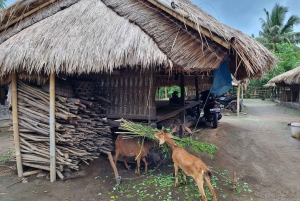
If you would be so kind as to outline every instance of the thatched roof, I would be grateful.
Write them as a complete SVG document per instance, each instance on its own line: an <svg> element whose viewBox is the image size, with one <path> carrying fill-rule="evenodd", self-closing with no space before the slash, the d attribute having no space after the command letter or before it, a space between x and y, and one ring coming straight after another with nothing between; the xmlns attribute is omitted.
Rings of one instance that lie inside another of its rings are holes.
<svg viewBox="0 0 300 201"><path fill-rule="evenodd" d="M271 79L268 83L268 84L275 83L275 84L284 83L288 85L300 84L300 66L277 76Z"/></svg>
<svg viewBox="0 0 300 201"><path fill-rule="evenodd" d="M262 86L266 88L272 87L275 87L277 85L274 83L268 83Z"/></svg>
<svg viewBox="0 0 300 201"><path fill-rule="evenodd" d="M176 9L181 8L188 14L188 19L168 11L165 7L157 5L157 1L151 0L146 1L130 0L63 0L59 1L39 0L21 0L0 12L0 77L15 71L39 74L42 73L49 74L50 72L72 74L96 72L112 72L113 68L134 67L145 69L155 67L169 67L176 66L188 71L205 71L217 68L226 56L230 57L229 65L232 73L238 79L260 77L276 63L276 57L257 41L237 30L231 28L219 22L196 6L187 0L180 1Z"/></svg>

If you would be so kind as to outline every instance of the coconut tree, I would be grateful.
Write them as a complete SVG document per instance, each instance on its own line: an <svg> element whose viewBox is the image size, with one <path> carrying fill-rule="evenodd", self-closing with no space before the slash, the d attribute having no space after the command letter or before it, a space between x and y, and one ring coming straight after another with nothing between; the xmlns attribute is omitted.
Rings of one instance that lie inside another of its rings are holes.
<svg viewBox="0 0 300 201"><path fill-rule="evenodd" d="M5 4L6 0L0 0L0 10L4 8L5 6Z"/></svg>
<svg viewBox="0 0 300 201"><path fill-rule="evenodd" d="M271 13L269 13L264 7L264 11L266 15L266 19L264 19L260 18L260 19L262 26L262 31L259 32L259 36L258 40L271 49L275 52L276 50L276 44L278 43L282 43L286 42L292 44L300 44L300 32L293 32L293 29L294 25L300 24L300 17L296 15L291 15L286 22L287 23L283 23L285 22L286 15L288 11L288 7L280 6L279 4L275 4L274 8L273 8Z"/></svg>

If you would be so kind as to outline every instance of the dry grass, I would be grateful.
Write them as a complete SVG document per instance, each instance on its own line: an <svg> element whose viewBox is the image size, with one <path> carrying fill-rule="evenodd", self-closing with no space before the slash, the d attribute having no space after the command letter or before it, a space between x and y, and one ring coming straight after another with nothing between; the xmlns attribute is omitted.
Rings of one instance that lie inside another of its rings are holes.
<svg viewBox="0 0 300 201"><path fill-rule="evenodd" d="M276 63L276 57L257 41L239 31L224 25L187 0L178 1L179 7L189 13L189 19L198 25L197 30L191 28L167 14L147 1L135 0L65 0L58 1L15 24L15 25L0 32L0 72L2 76L15 71L25 71L30 74L47 74L51 72L71 74L76 74L96 72L112 72L113 68L134 67L145 69L160 66L164 67L175 66L182 68L186 71L207 71L217 68L228 52L235 61L230 62L230 71L239 79L260 77ZM1 25L8 23L15 17L47 1L23 0L0 12ZM201 34L197 31L206 28L213 34L221 37L231 46L230 51Z"/></svg>
<svg viewBox="0 0 300 201"><path fill-rule="evenodd" d="M268 83L268 84L277 83L282 83L282 82L289 85L298 84L300 83L300 66L277 76L271 79Z"/></svg>

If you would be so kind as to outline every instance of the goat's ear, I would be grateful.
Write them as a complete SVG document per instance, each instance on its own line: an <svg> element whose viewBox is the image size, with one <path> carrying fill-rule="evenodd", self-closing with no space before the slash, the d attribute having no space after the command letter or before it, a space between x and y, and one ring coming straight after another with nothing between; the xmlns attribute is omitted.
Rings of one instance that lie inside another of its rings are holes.
<svg viewBox="0 0 300 201"><path fill-rule="evenodd" d="M159 145L161 145L165 143L165 141L164 137L157 138L159 139Z"/></svg>

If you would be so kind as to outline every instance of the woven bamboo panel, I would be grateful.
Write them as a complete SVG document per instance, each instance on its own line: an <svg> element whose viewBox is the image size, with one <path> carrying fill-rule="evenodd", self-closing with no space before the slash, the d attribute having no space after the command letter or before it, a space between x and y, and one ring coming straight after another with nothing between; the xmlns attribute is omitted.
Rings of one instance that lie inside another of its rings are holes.
<svg viewBox="0 0 300 201"><path fill-rule="evenodd" d="M85 81L74 80L73 82L73 86L75 94L78 95L85 96L89 96L93 94L95 89L95 82Z"/></svg>
<svg viewBox="0 0 300 201"><path fill-rule="evenodd" d="M112 101L111 107L108 109L107 114L126 115L130 115L137 116L139 115L144 116L148 115L152 116L156 114L155 97L155 87L153 86L155 82L154 73L148 71L142 72L130 69L122 71L120 75L106 76L102 76L100 79L104 81L105 86L107 94L107 98Z"/></svg>
<svg viewBox="0 0 300 201"><path fill-rule="evenodd" d="M71 83L67 81L56 78L55 83L55 93L56 95L60 95L66 97L74 97L74 92ZM42 90L48 92L49 92L49 81L42 86Z"/></svg>

